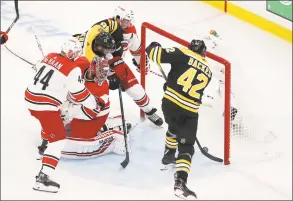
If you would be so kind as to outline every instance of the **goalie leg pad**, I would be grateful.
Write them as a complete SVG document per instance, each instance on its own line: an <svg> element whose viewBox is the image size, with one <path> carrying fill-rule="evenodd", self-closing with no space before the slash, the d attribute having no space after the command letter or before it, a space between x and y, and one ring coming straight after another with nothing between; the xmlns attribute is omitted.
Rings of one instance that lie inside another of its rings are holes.
<svg viewBox="0 0 293 201"><path fill-rule="evenodd" d="M69 137L67 140L66 144L62 152L62 158L73 159L87 159L96 157L111 153L114 153L121 154L125 153L125 147L123 151L124 143L124 139L123 134L121 131L114 130L110 130L103 132L94 138L86 139Z"/></svg>

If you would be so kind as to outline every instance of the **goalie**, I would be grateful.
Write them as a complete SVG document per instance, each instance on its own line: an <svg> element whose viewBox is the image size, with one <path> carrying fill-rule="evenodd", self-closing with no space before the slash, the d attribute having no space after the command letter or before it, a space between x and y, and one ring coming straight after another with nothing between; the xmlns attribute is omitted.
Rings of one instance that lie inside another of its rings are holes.
<svg viewBox="0 0 293 201"><path fill-rule="evenodd" d="M109 118L106 124L106 121L108 117L110 108L109 93L109 85L106 78L112 73L109 67L108 61L104 58L97 56L90 62L84 57L78 58L75 62L82 70L82 77L85 82L86 87L95 97L100 108L93 110L77 104L69 97L69 101L65 102L60 109L65 126L66 134L67 138L65 146L63 149L61 157L68 158L83 159L95 157L114 152L118 154L123 154L125 151L124 135L122 131L121 117ZM99 42L95 44L100 47L101 51L106 52L112 49L109 47L116 47L112 37L106 33L99 34ZM43 154L47 147L47 134L42 130L42 136L43 140L42 145L38 147L40 156ZM131 128L131 124L126 123L127 131Z"/></svg>

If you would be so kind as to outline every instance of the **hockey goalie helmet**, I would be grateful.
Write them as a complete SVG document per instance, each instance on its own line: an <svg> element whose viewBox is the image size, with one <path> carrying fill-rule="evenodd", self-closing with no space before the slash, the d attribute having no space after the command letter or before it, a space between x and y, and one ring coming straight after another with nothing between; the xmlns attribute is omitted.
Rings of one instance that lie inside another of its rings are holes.
<svg viewBox="0 0 293 201"><path fill-rule="evenodd" d="M194 52L200 54L201 56L205 56L206 50L206 46L203 40L197 40L193 39L190 44L188 48Z"/></svg>
<svg viewBox="0 0 293 201"><path fill-rule="evenodd" d="M114 38L108 33L104 32L101 32L95 39L93 45L93 51L96 55L100 56L104 56L109 53L113 53L115 50L116 46Z"/></svg>
<svg viewBox="0 0 293 201"><path fill-rule="evenodd" d="M82 46L78 39L74 38L75 37L71 37L68 39L62 44L61 49L61 53L65 55L67 57L72 60L74 60L81 56L82 52Z"/></svg>
<svg viewBox="0 0 293 201"><path fill-rule="evenodd" d="M121 7L122 6L119 6L115 9L114 14L114 18L120 25L124 30L128 28L134 24L135 22L135 16L133 10L129 10Z"/></svg>
<svg viewBox="0 0 293 201"><path fill-rule="evenodd" d="M108 76L112 75L114 73L110 68L107 60L104 58L96 55L93 59L90 64L89 71L91 77L93 77L94 81L100 86L102 85L105 80L106 80Z"/></svg>

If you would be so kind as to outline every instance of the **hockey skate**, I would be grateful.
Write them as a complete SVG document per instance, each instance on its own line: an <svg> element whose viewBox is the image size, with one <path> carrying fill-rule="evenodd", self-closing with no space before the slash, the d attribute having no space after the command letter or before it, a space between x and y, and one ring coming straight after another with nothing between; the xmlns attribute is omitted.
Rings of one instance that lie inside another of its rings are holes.
<svg viewBox="0 0 293 201"><path fill-rule="evenodd" d="M40 171L38 175L37 177L36 175L36 181L33 187L34 190L40 191L53 193L57 193L60 187L60 185L49 178L49 176L45 174L41 171Z"/></svg>
<svg viewBox="0 0 293 201"><path fill-rule="evenodd" d="M155 125L160 126L164 123L163 122L162 118L159 117L156 113L157 109L155 108L153 108L150 112L146 113L145 113L150 121L154 123Z"/></svg>
<svg viewBox="0 0 293 201"><path fill-rule="evenodd" d="M186 183L182 178L177 177L176 173L175 176L175 181L174 190L174 194L178 197L185 200L196 200L197 198L196 194L194 192L187 188Z"/></svg>
<svg viewBox="0 0 293 201"><path fill-rule="evenodd" d="M44 153L47 148L48 142L48 141L43 139L42 142L43 143L39 146L38 147L38 154L36 158L37 160L41 160Z"/></svg>
<svg viewBox="0 0 293 201"><path fill-rule="evenodd" d="M167 170L175 168L175 163L176 159L175 157L176 149L173 149L165 148L164 157L163 155L162 161L162 165L163 165L161 169L162 170Z"/></svg>

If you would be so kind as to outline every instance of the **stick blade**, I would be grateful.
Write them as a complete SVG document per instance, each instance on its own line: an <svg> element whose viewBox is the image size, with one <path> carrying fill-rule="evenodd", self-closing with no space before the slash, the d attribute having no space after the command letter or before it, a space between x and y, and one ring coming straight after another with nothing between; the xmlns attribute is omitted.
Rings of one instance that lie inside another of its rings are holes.
<svg viewBox="0 0 293 201"><path fill-rule="evenodd" d="M129 154L127 154L125 160L120 163L123 168L126 168L129 163L130 159L129 158Z"/></svg>
<svg viewBox="0 0 293 201"><path fill-rule="evenodd" d="M201 151L203 155L204 155L208 158L214 161L221 163L223 162L223 159L217 157L210 154L203 149Z"/></svg>

